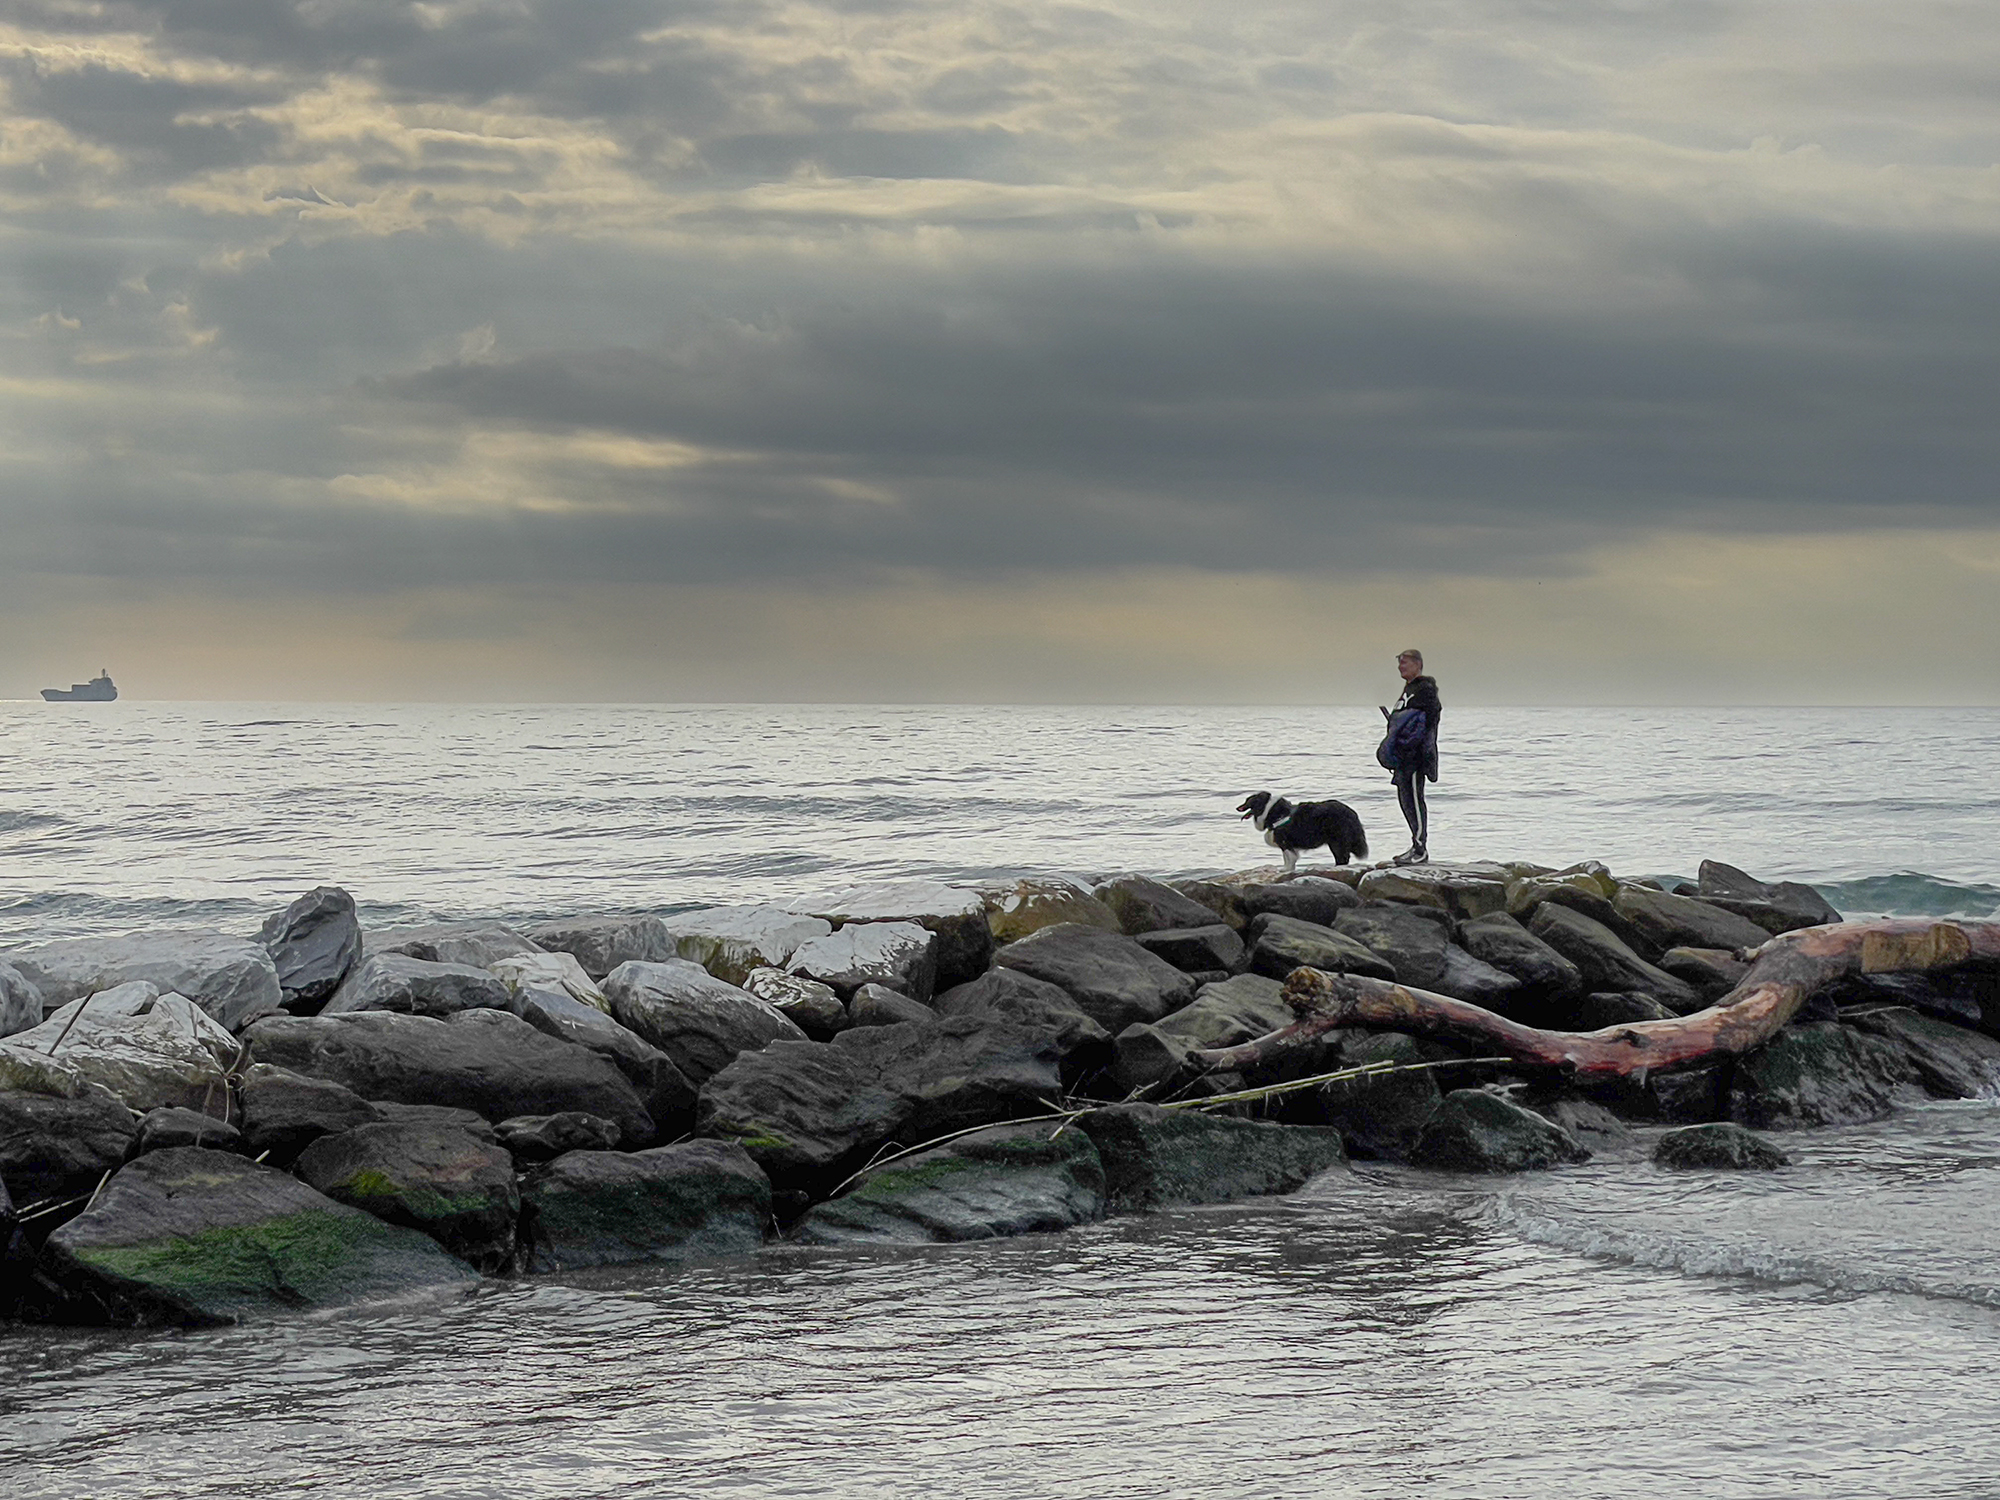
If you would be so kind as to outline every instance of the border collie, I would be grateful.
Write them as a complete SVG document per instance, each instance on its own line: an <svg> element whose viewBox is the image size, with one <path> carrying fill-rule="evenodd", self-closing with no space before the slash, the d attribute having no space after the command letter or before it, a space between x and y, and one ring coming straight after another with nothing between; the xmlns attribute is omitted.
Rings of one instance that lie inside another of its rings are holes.
<svg viewBox="0 0 2000 1500"><path fill-rule="evenodd" d="M1347 804L1331 799L1294 804L1284 798L1261 791L1249 794L1236 810L1264 835L1264 841L1282 852L1287 877L1295 872L1300 852L1324 846L1330 849L1339 865L1347 865L1351 856L1367 856L1368 850L1365 833L1357 814Z"/></svg>

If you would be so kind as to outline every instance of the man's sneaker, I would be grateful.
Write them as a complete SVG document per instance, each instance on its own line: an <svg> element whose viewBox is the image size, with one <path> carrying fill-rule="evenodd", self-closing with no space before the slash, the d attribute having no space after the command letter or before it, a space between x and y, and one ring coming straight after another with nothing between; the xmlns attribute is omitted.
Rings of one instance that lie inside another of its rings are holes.
<svg viewBox="0 0 2000 1500"><path fill-rule="evenodd" d="M1427 848L1420 844L1413 844L1411 848L1393 857L1391 863L1396 866L1405 866L1428 862Z"/></svg>

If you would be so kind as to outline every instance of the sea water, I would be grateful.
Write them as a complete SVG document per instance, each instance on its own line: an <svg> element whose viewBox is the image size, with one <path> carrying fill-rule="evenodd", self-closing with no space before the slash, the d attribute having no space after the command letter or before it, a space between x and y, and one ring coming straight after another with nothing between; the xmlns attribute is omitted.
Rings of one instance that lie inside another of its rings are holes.
<svg viewBox="0 0 2000 1500"><path fill-rule="evenodd" d="M0 1494L19 1496L557 1497L718 1495L1223 1496L1984 1496L2000 1494L2000 1435L1991 1372L2000 1355L2000 1103L1913 1106L1876 1125L1782 1136L1795 1164L1771 1176L1659 1172L1636 1150L1521 1179L1463 1179L1364 1163L1286 1199L1114 1220L1069 1234L912 1252L774 1250L744 1261L491 1283L472 1295L208 1333L0 1330ZM776 899L875 876L1218 871L1266 854L1229 809L1249 789L1345 798L1360 809L1378 853L1402 843L1384 777L1372 767L1375 710L196 707L126 703L102 706L0 705L0 943L155 925L249 926L312 883L346 884L371 920L629 910ZM1441 858L1601 859L1623 874L1688 875L1704 856L1819 885L1845 911L1992 914L2000 904L2000 714L1988 710L1450 710L1432 846Z"/></svg>

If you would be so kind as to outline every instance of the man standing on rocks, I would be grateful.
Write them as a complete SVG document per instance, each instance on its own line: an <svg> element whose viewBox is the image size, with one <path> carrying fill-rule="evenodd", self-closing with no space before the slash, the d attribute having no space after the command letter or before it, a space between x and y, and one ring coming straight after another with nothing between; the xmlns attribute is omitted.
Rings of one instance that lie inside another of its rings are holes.
<svg viewBox="0 0 2000 1500"><path fill-rule="evenodd" d="M1410 849L1394 857L1396 866L1427 862L1428 817L1424 783L1438 778L1437 734L1442 708L1435 679L1423 673L1423 654L1414 648L1399 653L1396 669L1406 686L1393 709L1382 708L1388 727L1377 754L1378 762L1392 772L1400 807L1413 835Z"/></svg>

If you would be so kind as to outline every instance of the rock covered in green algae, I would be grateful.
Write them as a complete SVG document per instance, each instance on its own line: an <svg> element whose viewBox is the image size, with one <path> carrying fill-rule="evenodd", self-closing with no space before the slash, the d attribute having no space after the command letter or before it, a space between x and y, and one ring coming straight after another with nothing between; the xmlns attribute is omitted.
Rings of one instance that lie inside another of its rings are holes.
<svg viewBox="0 0 2000 1500"><path fill-rule="evenodd" d="M1321 1172L1345 1164L1346 1154L1338 1130L1262 1122L1129 1102L1091 1111L1075 1123L1096 1144L1104 1168L1108 1207L1114 1211L1134 1211L1292 1192Z"/></svg>
<svg viewBox="0 0 2000 1500"><path fill-rule="evenodd" d="M1439 1169L1472 1172L1516 1172L1587 1160L1590 1155L1568 1132L1543 1117L1496 1094L1476 1089L1458 1089L1446 1095L1436 1114L1425 1125L1410 1156L1413 1163Z"/></svg>
<svg viewBox="0 0 2000 1500"><path fill-rule="evenodd" d="M98 1305L110 1320L122 1323L209 1325L283 1312L327 1308L420 1290L470 1284L478 1275L424 1235L335 1202L282 1171L230 1154L192 1146L149 1153L121 1169L89 1210L53 1233L42 1251L43 1268L75 1296Z"/></svg>
<svg viewBox="0 0 2000 1500"><path fill-rule="evenodd" d="M1059 1131L1053 1123L996 1126L868 1172L846 1195L815 1206L801 1220L791 1236L799 1242L818 1245L901 1244L965 1241L1060 1230L1102 1218L1107 1206L1104 1168L1091 1137L1074 1127Z"/></svg>
<svg viewBox="0 0 2000 1500"><path fill-rule="evenodd" d="M638 1152L573 1151L528 1174L522 1184L530 1270L544 1271L747 1253L762 1244L771 1217L770 1180L743 1149L734 1143L700 1139Z"/></svg>
<svg viewBox="0 0 2000 1500"><path fill-rule="evenodd" d="M386 1123L369 1124L317 1140L302 1153L295 1168L299 1177L318 1191L387 1222L418 1229L482 1272L498 1272L512 1260L520 1203L512 1158L508 1151L453 1125Z"/></svg>
<svg viewBox="0 0 2000 1500"><path fill-rule="evenodd" d="M1652 1160L1666 1168L1680 1170L1715 1169L1772 1170L1789 1164L1789 1155L1744 1127L1726 1121L1685 1127L1663 1135L1656 1144Z"/></svg>

